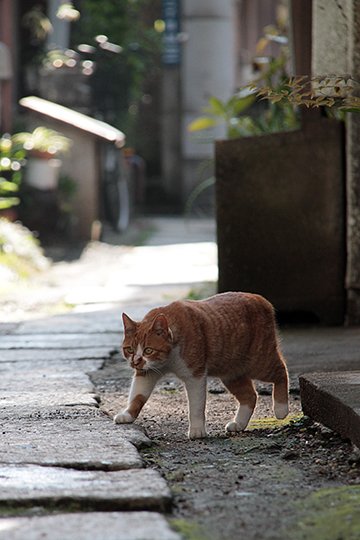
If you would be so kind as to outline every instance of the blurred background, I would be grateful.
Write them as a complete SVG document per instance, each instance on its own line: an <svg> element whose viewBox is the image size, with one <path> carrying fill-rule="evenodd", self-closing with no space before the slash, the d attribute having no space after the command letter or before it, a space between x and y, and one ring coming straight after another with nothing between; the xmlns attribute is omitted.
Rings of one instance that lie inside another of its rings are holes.
<svg viewBox="0 0 360 540"><path fill-rule="evenodd" d="M319 320L360 322L360 262L359 117L359 56L356 51L360 33L357 0L221 0L0 0L0 214L7 220L5 237L12 222L24 227L41 246L72 245L111 237L121 244L123 236L141 216L188 216L216 221L219 256L219 290L246 289L266 294L283 311L312 311ZM9 259L11 240L2 240L1 260ZM270 267L270 261L289 261L280 277L277 263ZM245 177L254 171L248 181L253 191L244 188ZM326 289L321 278L326 270L328 276ZM241 162L240 157L253 155L252 161ZM224 145L242 140L242 147ZM278 284L275 292L264 281ZM316 298L315 304L306 303L303 298ZM285 283L294 284L284 295ZM235 253L242 253L241 261L235 261ZM230 188L232 174L237 185ZM305 77L294 82L293 75ZM238 209L236 200L244 201Z"/></svg>
<svg viewBox="0 0 360 540"><path fill-rule="evenodd" d="M268 0L209 2L180 2L176 0L73 1L49 0L0 0L1 75L1 133L31 132L37 126L54 129L71 140L57 151L55 167L59 178L60 204L63 214L72 206L73 216L62 215L60 221L72 221L72 233L81 237L89 237L94 219L110 221L117 228L126 228L130 215L135 212L154 213L183 212L194 187L211 174L214 138L226 135L222 125L203 135L191 134L186 127L199 115L211 96L227 101L239 87L252 80L260 68L256 56L263 62L280 55L287 38L289 9L286 1ZM30 192L28 188L22 195L23 217L33 228L48 230L65 223L54 223L56 206L49 193ZM257 45L266 28L275 34L283 34L283 40L274 40L259 54ZM212 213L213 199L210 188L196 203L202 212ZM70 115L71 110L109 124L108 132L101 131L103 125L88 127L85 119ZM131 169L132 180L125 186L114 185L114 173L119 176L119 169ZM43 102L21 99L30 95L69 108L68 116ZM95 136L96 140L90 154L99 153L97 160L83 149ZM45 227L40 218L46 209L46 201L52 210ZM97 171L85 179L90 163ZM27 175L32 156L28 156L23 176ZM40 191L39 182L30 180L30 185ZM49 132L38 132L38 138L49 137ZM113 149L123 147L120 158ZM51 185L43 187L42 192L55 188ZM111 128L115 128L125 134L123 138ZM35 143L30 140L26 143L29 148Z"/></svg>

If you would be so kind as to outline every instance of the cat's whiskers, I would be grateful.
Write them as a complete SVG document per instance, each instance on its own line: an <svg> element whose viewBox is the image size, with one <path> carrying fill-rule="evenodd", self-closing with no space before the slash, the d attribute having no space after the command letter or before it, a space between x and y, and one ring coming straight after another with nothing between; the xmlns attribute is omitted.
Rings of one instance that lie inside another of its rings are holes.
<svg viewBox="0 0 360 540"><path fill-rule="evenodd" d="M162 374L161 370L153 367L149 368L154 371L154 372L160 374L158 375L162 375Z"/></svg>
<svg viewBox="0 0 360 540"><path fill-rule="evenodd" d="M150 370L162 376L163 374L163 372L158 368L152 365L147 364L148 370Z"/></svg>

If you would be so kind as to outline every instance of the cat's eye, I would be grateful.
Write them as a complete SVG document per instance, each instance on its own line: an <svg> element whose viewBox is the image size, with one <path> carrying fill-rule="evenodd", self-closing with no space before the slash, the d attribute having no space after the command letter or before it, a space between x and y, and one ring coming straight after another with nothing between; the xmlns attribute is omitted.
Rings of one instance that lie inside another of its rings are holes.
<svg viewBox="0 0 360 540"><path fill-rule="evenodd" d="M124 347L124 351L129 354L133 354L134 353L134 349L131 347Z"/></svg>
<svg viewBox="0 0 360 540"><path fill-rule="evenodd" d="M150 355L148 354L151 354L153 351L153 349L149 347L146 347L144 350L144 354Z"/></svg>

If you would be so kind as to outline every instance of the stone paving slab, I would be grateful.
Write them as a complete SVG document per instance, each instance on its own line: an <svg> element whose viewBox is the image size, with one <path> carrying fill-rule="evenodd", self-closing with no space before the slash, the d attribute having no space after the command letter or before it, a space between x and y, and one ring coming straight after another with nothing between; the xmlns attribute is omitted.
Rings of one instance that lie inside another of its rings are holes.
<svg viewBox="0 0 360 540"><path fill-rule="evenodd" d="M360 371L347 372L328 372L305 374L300 377L300 389L302 405L304 414L325 425L335 431L341 434L344 438L348 438L360 448Z"/></svg>
<svg viewBox="0 0 360 540"><path fill-rule="evenodd" d="M59 372L55 369L44 370L42 369L38 370L34 369L25 371L16 370L8 372L3 372L0 383L0 391L3 396L10 384L11 386L10 391L15 393L19 392L50 393L58 390L63 391L86 393L93 391L93 386L88 377L83 371L76 370L72 372L66 371Z"/></svg>
<svg viewBox="0 0 360 540"><path fill-rule="evenodd" d="M121 317L122 311L120 307L113 309L103 310L81 313L73 313L61 314L49 317L31 320L20 323L17 327L12 329L14 334L41 334L50 333L54 334L69 333L83 333L88 334L111 333L120 333L122 330L122 321Z"/></svg>
<svg viewBox="0 0 360 540"><path fill-rule="evenodd" d="M0 456L0 464L35 464L47 466L72 467L78 469L119 470L143 467L143 462L131 439L139 446L146 444L149 439L145 436L141 437L139 431L135 430L129 431L123 430L104 415L93 416L93 418L67 415L54 420L30 418L24 419L18 424L16 417L1 421Z"/></svg>
<svg viewBox="0 0 360 540"><path fill-rule="evenodd" d="M163 516L154 512L112 512L98 513L87 513L63 514L52 516L25 518L27 517L0 519L0 540L90 540L137 540L181 540L180 536L171 529Z"/></svg>
<svg viewBox="0 0 360 540"><path fill-rule="evenodd" d="M78 405L97 406L97 396L94 392L94 388L86 374L81 372L71 372L59 373L52 371L43 372L27 371L23 373L16 373L16 377L12 371L1 373L0 386L0 404L2 412L9 407L27 407L30 409L37 409L58 406L73 406Z"/></svg>
<svg viewBox="0 0 360 540"><path fill-rule="evenodd" d="M0 322L0 336L15 332L19 326L19 324L18 322L10 323Z"/></svg>
<svg viewBox="0 0 360 540"><path fill-rule="evenodd" d="M59 391L47 394L27 392L17 393L9 391L5 397L0 397L0 417L18 414L19 418L47 410L77 407L98 407L97 394L86 394L80 395L75 392L67 392L63 393Z"/></svg>
<svg viewBox="0 0 360 540"><path fill-rule="evenodd" d="M60 348L56 349L52 348L48 350L46 349L3 349L0 353L0 368L2 362L20 362L40 360L47 361L50 363L54 361L79 360L103 359L108 357L113 350L113 347L105 347L99 348L96 347L92 348L79 348L64 349Z"/></svg>
<svg viewBox="0 0 360 540"><path fill-rule="evenodd" d="M83 359L80 364L78 359L69 359L58 361L60 360L53 359L50 363L49 359L38 359L36 354L34 359L30 361L21 360L17 361L0 362L0 378L6 373L12 373L15 379L17 373L22 373L31 372L47 374L55 371L58 374L75 373L80 371L88 374L89 373L99 370L104 365L104 360Z"/></svg>
<svg viewBox="0 0 360 540"><path fill-rule="evenodd" d="M133 318L140 321L148 311L162 303L169 303L163 301L163 294L158 294L157 302L154 298L147 306L145 302L124 304L124 302L119 302L115 308L113 306L104 308L98 305L96 310L85 312L74 312L56 315L55 316L9 324L0 323L0 335L45 334L71 334L75 333L80 334L117 334L119 337L119 342L122 339L123 327L121 314L125 311L131 313Z"/></svg>
<svg viewBox="0 0 360 540"><path fill-rule="evenodd" d="M9 335L1 336L0 343L0 350L5 349L73 349L98 347L108 347L112 350L118 350L121 343L121 338L120 333L87 334L79 333L63 333L61 334L29 334Z"/></svg>
<svg viewBox="0 0 360 540"><path fill-rule="evenodd" d="M165 481L156 470L144 469L136 469L120 471L82 471L57 467L45 467L33 465L2 465L0 469L1 488L0 493L0 509L34 506L43 506L49 509L95 510L99 511L112 510L148 510L164 512L169 510L171 502L171 496L170 491Z"/></svg>

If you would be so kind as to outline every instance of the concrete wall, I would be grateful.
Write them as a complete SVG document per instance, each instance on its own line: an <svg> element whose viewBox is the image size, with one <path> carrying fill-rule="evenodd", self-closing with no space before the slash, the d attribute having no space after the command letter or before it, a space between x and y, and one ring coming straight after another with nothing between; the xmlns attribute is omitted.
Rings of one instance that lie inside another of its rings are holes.
<svg viewBox="0 0 360 540"><path fill-rule="evenodd" d="M360 0L314 0L313 7L314 11L313 54L313 71L314 75L335 74L339 76L350 74L358 82L360 78ZM346 125L346 139L347 150L346 163L347 177L346 181L347 201L347 266L346 283L348 303L347 310L347 323L352 324L360 324L360 145L360 113L348 114Z"/></svg>
<svg viewBox="0 0 360 540"><path fill-rule="evenodd" d="M209 135L210 142L206 144L197 140L201 136L188 133L187 127L192 120L201 114L202 107L206 106L209 97L215 96L223 100L229 99L234 91L236 83L236 33L235 0L183 0L182 30L189 37L183 47L183 59L181 67L182 125L182 146L181 151L183 167L183 181L185 198L194 185L198 184L199 178L197 170L199 162L206 158L212 157L214 152L214 146L211 139L224 137L224 129L214 129Z"/></svg>
<svg viewBox="0 0 360 540"><path fill-rule="evenodd" d="M359 144L360 138L360 113L348 114L347 135L347 210L348 214L347 231L348 257L346 284L348 291L348 324L360 324L360 148ZM348 52L348 61L351 71L352 76L358 81L360 80L360 0L352 0L351 5L351 27L349 36L350 40ZM358 90L358 96L360 96L359 88Z"/></svg>
<svg viewBox="0 0 360 540"><path fill-rule="evenodd" d="M337 0L313 0L313 48L312 69L313 75L333 74L342 75L350 72L350 60L348 55L350 43L349 42L349 35L351 20L351 8L352 0L343 0L340 2Z"/></svg>

